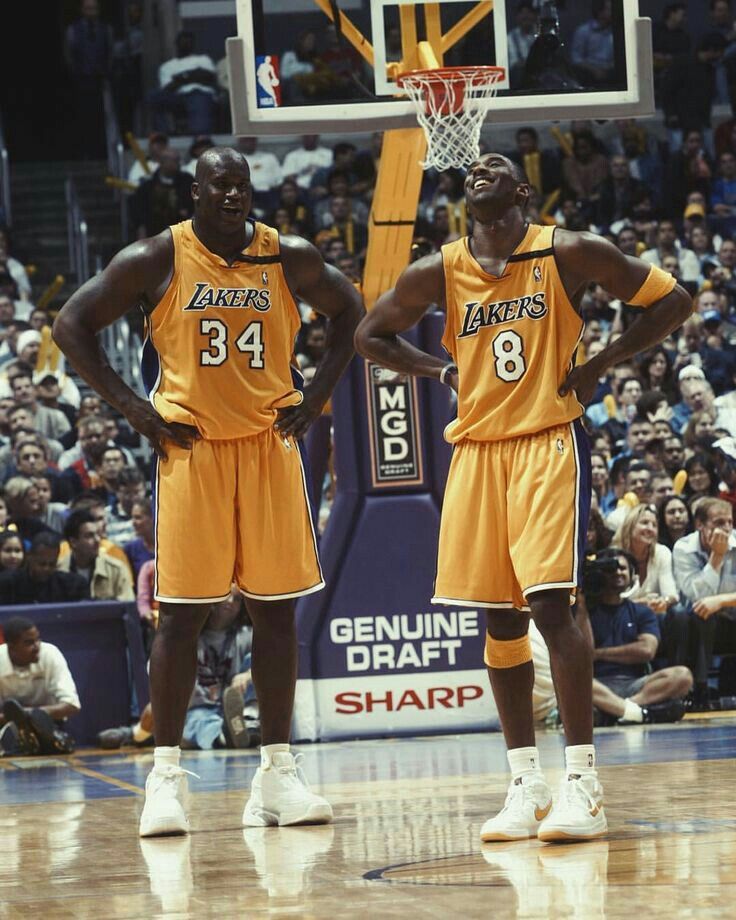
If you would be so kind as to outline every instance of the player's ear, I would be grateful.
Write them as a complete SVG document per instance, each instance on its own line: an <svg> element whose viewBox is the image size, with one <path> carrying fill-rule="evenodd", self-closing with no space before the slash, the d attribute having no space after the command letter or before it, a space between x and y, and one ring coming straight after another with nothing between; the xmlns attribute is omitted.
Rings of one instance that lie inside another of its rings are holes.
<svg viewBox="0 0 736 920"><path fill-rule="evenodd" d="M526 212L530 201L532 192L531 187L528 183L522 182L517 187L517 194L518 202L523 212Z"/></svg>
<svg viewBox="0 0 736 920"><path fill-rule="evenodd" d="M194 181L191 186L191 197L196 203L199 199L199 182Z"/></svg>

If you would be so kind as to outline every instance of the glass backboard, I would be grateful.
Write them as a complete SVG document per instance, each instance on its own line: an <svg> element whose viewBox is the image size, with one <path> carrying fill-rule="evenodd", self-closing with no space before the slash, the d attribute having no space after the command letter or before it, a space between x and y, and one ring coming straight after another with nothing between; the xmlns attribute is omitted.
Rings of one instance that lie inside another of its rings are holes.
<svg viewBox="0 0 736 920"><path fill-rule="evenodd" d="M416 125L413 107L395 84L400 61L409 59L417 66L416 47L430 47L442 66L503 65L507 75L492 106L490 117L494 122L527 123L584 118L600 119L653 115L651 21L638 16L638 0L531 0L497 0L490 2L403 0L237 0L238 36L227 41L234 134L249 135L365 131ZM332 22L336 11L341 14L339 28Z"/></svg>

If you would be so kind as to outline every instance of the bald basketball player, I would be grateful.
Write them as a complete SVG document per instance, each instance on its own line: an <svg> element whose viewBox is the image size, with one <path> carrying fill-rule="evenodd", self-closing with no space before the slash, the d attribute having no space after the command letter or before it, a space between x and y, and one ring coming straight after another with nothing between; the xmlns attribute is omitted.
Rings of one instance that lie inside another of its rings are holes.
<svg viewBox="0 0 736 920"><path fill-rule="evenodd" d="M589 447L580 419L605 369L663 341L692 311L691 299L669 274L623 253L600 236L529 224L525 216L531 188L522 169L505 157L489 153L471 164L465 182L466 203L473 218L472 234L409 266L362 322L355 337L358 351L378 364L402 373L435 378L458 391L458 416L444 432L454 449L442 513L434 603L485 608L487 623L485 659L507 746L512 779L503 810L485 823L480 835L484 841L538 837L543 841L596 838L607 831L592 739L592 653L570 611L581 574L591 490ZM542 772L533 727L532 691L534 676L528 626L532 617L547 643L566 736L566 777L554 802ZM624 335L579 368L574 363L584 325L579 312L581 297L592 280L623 301L645 308ZM400 337L436 302L447 312L443 343L451 364L422 352Z"/></svg>
<svg viewBox="0 0 736 920"><path fill-rule="evenodd" d="M156 510L156 598L160 603L160 621L151 652L150 677L156 744L140 826L141 836L188 832L186 775L179 765L179 744L196 671L197 639L213 603L228 598L234 581L243 593L254 630L252 673L260 708L262 740L261 761L242 820L249 826L323 823L332 820L331 806L301 783L288 745L297 670L297 645L294 618L295 598L323 588L298 441L321 411L353 353L353 335L363 312L360 297L344 276L324 263L318 251L303 239L286 236L248 217L253 196L248 164L242 154L231 148L212 148L199 159L192 189L195 217L121 250L102 273L84 284L63 307L54 325L54 338L81 376L150 442L157 456L154 487ZM144 347L143 376L150 400L139 398L111 367L95 336L137 305L145 312L148 336ZM296 296L329 318L327 351L310 385L302 391L292 360L295 337L301 325Z"/></svg>

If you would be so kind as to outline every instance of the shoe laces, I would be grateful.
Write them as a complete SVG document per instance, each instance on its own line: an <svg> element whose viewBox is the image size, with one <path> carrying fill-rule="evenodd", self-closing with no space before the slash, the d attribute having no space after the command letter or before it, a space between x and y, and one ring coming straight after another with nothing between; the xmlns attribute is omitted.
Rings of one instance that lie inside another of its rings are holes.
<svg viewBox="0 0 736 920"><path fill-rule="evenodd" d="M560 788L560 797L566 806L570 806L577 807L584 806L588 811L592 811L600 806L600 802L594 797L581 777L573 778L567 778L562 781Z"/></svg>
<svg viewBox="0 0 736 920"><path fill-rule="evenodd" d="M271 760L271 768L276 770L282 777L291 777L294 781L299 783L308 790L310 788L302 767L304 756L301 752L295 755L291 755L290 761L283 763L275 763Z"/></svg>
<svg viewBox="0 0 736 920"><path fill-rule="evenodd" d="M502 812L504 812L512 807L516 803L523 807L526 803L533 803L534 799L530 785L525 785L523 781L519 782L513 781L508 789Z"/></svg>
<svg viewBox="0 0 736 920"><path fill-rule="evenodd" d="M165 782L177 781L185 774L200 780L200 775L181 767L169 764L162 767L154 767L154 776L160 778L162 783Z"/></svg>

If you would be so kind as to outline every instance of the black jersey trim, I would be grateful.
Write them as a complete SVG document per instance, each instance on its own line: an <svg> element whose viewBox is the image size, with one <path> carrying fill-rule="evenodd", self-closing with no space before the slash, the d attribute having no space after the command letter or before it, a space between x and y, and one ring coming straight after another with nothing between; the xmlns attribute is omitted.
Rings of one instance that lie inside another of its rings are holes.
<svg viewBox="0 0 736 920"><path fill-rule="evenodd" d="M237 263L262 264L272 264L279 263L282 261L280 253L279 254L264 256L250 256L242 254L237 257L233 263L233 265Z"/></svg>
<svg viewBox="0 0 736 920"><path fill-rule="evenodd" d="M519 262L528 260L545 258L550 256L554 256L554 247L548 247L550 248L539 250L526 252L509 256L507 262Z"/></svg>

